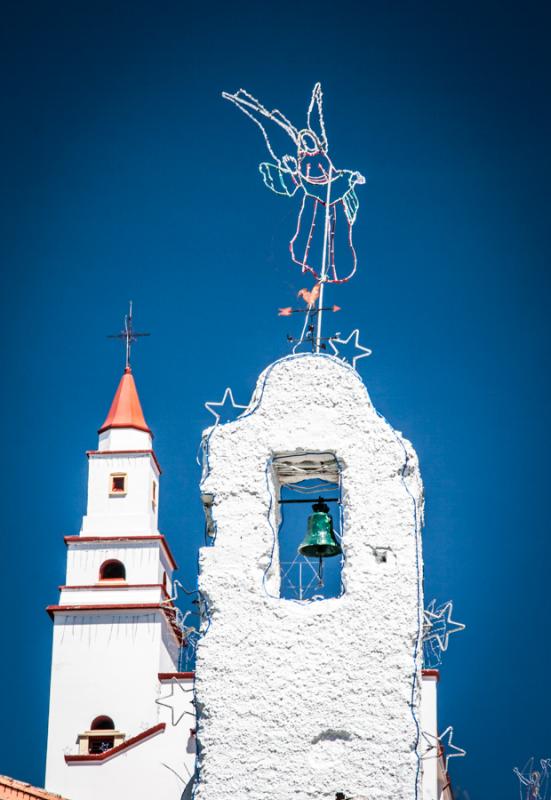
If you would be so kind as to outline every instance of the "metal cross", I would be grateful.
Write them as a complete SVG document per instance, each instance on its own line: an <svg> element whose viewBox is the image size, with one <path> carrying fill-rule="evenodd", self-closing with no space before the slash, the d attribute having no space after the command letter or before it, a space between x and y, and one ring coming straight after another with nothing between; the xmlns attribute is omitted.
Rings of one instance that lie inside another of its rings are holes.
<svg viewBox="0 0 551 800"><path fill-rule="evenodd" d="M125 340L126 360L126 369L129 370L130 366L131 346L133 342L136 342L139 337L149 336L149 333L139 332L134 332L132 321L132 309L133 305L132 301L129 301L129 311L124 318L124 329L117 334L109 335L108 338L112 338Z"/></svg>

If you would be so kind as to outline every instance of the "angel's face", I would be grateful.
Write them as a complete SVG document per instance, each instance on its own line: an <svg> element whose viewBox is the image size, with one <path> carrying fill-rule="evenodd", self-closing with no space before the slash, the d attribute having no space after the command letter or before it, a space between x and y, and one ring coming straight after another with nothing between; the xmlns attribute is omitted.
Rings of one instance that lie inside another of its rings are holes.
<svg viewBox="0 0 551 800"><path fill-rule="evenodd" d="M310 130L307 129L300 132L299 136L297 157L298 161L298 167L301 177L307 182L315 184L322 184L327 183L330 170L332 166L331 162L315 134Z"/></svg>

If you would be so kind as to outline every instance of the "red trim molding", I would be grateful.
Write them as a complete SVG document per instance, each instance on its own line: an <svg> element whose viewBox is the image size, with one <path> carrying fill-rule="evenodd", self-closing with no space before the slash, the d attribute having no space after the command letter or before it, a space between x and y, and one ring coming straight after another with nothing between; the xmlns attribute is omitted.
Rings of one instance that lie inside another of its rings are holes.
<svg viewBox="0 0 551 800"><path fill-rule="evenodd" d="M47 606L46 610L52 620L56 613L104 611L111 611L120 610L124 611L141 610L141 611L150 610L161 611L178 641L180 646L184 646L185 642L181 631L176 623L174 606L168 606L165 604L153 604L149 603L139 604L112 604L94 605L90 604L76 605L51 605Z"/></svg>
<svg viewBox="0 0 551 800"><path fill-rule="evenodd" d="M159 535L154 534L150 535L119 535L97 536L64 536L65 544L87 543L108 542L143 541L160 541L171 564L174 570L178 570L178 566L170 549L166 537L162 534Z"/></svg>
<svg viewBox="0 0 551 800"><path fill-rule="evenodd" d="M175 679L182 679L180 680L189 679L195 679L195 674L194 670L189 672L178 672L158 673L158 677L159 681L163 681Z"/></svg>
<svg viewBox="0 0 551 800"><path fill-rule="evenodd" d="M423 669L422 672L422 677L425 678L433 677L437 679L436 680L438 683L440 679L440 673L438 669Z"/></svg>
<svg viewBox="0 0 551 800"><path fill-rule="evenodd" d="M140 455L149 454L155 463L160 475L162 471L154 450L150 449L137 449L135 450L92 450L86 451L87 457L94 456L107 456L130 455Z"/></svg>
<svg viewBox="0 0 551 800"><path fill-rule="evenodd" d="M93 763L104 762L126 750L159 733L164 732L167 723L160 723L148 729L103 753L97 754L64 755L66 763Z"/></svg>

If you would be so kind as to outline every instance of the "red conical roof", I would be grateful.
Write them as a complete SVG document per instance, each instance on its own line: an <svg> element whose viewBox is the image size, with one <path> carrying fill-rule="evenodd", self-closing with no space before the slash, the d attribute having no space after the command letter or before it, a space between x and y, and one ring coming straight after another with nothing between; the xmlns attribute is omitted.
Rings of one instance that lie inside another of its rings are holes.
<svg viewBox="0 0 551 800"><path fill-rule="evenodd" d="M136 385L130 367L127 367L121 379L106 419L98 433L101 433L111 428L133 428L147 432L152 433L145 420L138 395Z"/></svg>

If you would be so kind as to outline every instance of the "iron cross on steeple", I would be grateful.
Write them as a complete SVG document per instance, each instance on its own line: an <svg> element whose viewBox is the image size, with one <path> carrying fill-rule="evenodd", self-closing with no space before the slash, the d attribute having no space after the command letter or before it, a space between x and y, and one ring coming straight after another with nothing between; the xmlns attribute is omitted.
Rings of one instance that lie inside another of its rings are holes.
<svg viewBox="0 0 551 800"><path fill-rule="evenodd" d="M149 336L149 333L137 332L134 331L132 321L132 309L133 303L129 300L129 311L124 318L124 329L117 334L109 335L108 338L112 338L125 340L126 360L126 369L130 371L130 365L131 347L133 342L136 342L139 337Z"/></svg>

